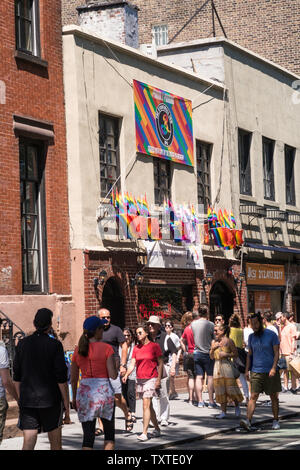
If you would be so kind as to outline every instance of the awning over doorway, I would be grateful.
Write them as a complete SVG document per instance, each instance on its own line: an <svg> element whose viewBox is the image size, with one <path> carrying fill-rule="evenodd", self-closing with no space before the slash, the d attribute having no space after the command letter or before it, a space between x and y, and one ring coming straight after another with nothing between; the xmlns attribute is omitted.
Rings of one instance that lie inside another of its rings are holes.
<svg viewBox="0 0 300 470"><path fill-rule="evenodd" d="M244 246L247 247L256 249L261 250L265 250L281 252L285 253L296 254L294 255L300 254L300 250L284 247L275 246L269 245L263 245L254 243L246 242L245 242Z"/></svg>

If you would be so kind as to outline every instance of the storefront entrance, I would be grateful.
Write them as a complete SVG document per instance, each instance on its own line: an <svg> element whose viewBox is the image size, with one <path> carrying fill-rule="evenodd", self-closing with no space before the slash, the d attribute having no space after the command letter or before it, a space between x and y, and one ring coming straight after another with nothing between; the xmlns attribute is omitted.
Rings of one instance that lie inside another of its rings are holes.
<svg viewBox="0 0 300 470"><path fill-rule="evenodd" d="M295 321L296 323L300 323L300 284L295 285L292 292L292 304L293 312L295 315Z"/></svg>
<svg viewBox="0 0 300 470"><path fill-rule="evenodd" d="M107 308L111 313L111 323L121 328L125 328L125 321L124 300L121 289L118 282L112 277L106 281L103 291L101 306L103 308Z"/></svg>
<svg viewBox="0 0 300 470"><path fill-rule="evenodd" d="M180 328L180 321L183 314L187 311L193 309L192 286L188 285L180 287L164 286L140 286L138 292L138 316L140 321L142 322L146 320L152 315L156 315L160 317L162 324L168 319L173 321L176 329Z"/></svg>
<svg viewBox="0 0 300 470"><path fill-rule="evenodd" d="M221 314L225 317L227 323L229 319L233 313L234 305L234 296L233 292L229 289L225 283L221 281L217 281L212 287L210 293L210 320L213 321L216 315Z"/></svg>

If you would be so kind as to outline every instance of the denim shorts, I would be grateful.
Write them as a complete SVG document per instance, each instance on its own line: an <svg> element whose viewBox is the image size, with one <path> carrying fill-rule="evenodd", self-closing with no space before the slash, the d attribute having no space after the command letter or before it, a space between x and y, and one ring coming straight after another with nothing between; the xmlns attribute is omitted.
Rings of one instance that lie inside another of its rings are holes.
<svg viewBox="0 0 300 470"><path fill-rule="evenodd" d="M208 376L213 376L214 362L209 356L209 354L198 351L199 352L194 352L194 359L195 375L198 376L204 376L205 372Z"/></svg>

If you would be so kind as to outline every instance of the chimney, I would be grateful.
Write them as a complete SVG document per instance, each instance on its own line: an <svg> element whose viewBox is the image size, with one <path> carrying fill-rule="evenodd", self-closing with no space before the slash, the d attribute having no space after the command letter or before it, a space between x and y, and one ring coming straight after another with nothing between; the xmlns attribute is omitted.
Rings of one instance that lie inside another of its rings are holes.
<svg viewBox="0 0 300 470"><path fill-rule="evenodd" d="M87 1L87 5L83 6L77 7L78 15L78 25L88 32L99 34L104 38L113 40L122 44L137 48L139 47L138 26L138 7L134 6L126 0L114 1L105 1Z"/></svg>

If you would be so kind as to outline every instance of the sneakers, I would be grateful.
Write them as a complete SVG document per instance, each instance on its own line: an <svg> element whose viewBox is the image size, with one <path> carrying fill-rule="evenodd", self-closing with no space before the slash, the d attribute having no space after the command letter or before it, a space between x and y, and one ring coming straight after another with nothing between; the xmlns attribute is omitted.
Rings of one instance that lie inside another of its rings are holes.
<svg viewBox="0 0 300 470"><path fill-rule="evenodd" d="M272 429L274 430L278 430L280 429L280 425L278 421L277 420L273 420Z"/></svg>
<svg viewBox="0 0 300 470"><path fill-rule="evenodd" d="M222 419L226 418L226 412L225 414L222 410L222 412L214 417L217 419Z"/></svg>
<svg viewBox="0 0 300 470"><path fill-rule="evenodd" d="M246 420L242 419L240 422L240 426L244 429L249 432L251 429L251 424L249 420L247 418Z"/></svg>
<svg viewBox="0 0 300 470"><path fill-rule="evenodd" d="M297 389L292 389L292 387L289 391L293 394L297 394Z"/></svg>
<svg viewBox="0 0 300 470"><path fill-rule="evenodd" d="M204 402L198 402L197 407L200 408L205 408L205 406L206 406Z"/></svg>
<svg viewBox="0 0 300 470"><path fill-rule="evenodd" d="M136 438L140 441L147 441L148 439L147 435L146 435L143 433Z"/></svg>
<svg viewBox="0 0 300 470"><path fill-rule="evenodd" d="M178 396L178 394L176 393L172 393L171 395L170 393L169 400L175 400Z"/></svg>
<svg viewBox="0 0 300 470"><path fill-rule="evenodd" d="M161 432L160 430L156 430L156 429L151 433L151 437L159 437L161 436Z"/></svg>
<svg viewBox="0 0 300 470"><path fill-rule="evenodd" d="M209 403L208 406L209 409L214 409L218 408L218 405L215 403Z"/></svg>
<svg viewBox="0 0 300 470"><path fill-rule="evenodd" d="M282 391L280 392L285 393L289 392L287 391L289 390L284 387L282 387Z"/></svg>
<svg viewBox="0 0 300 470"><path fill-rule="evenodd" d="M168 426L169 425L168 421L164 420L163 419L160 423L161 426Z"/></svg>

